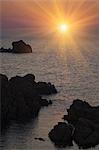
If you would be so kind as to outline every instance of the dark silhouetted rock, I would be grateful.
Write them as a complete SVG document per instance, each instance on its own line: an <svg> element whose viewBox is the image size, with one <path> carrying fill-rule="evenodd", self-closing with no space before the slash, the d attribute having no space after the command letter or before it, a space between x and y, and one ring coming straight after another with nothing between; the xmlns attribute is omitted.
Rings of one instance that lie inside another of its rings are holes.
<svg viewBox="0 0 99 150"><path fill-rule="evenodd" d="M21 41L12 42L12 46L13 48L12 49L8 48L10 49L6 49L2 47L1 46L0 52L4 52L13 53L32 53L32 49L30 45L26 44L23 40L19 40Z"/></svg>
<svg viewBox="0 0 99 150"><path fill-rule="evenodd" d="M74 141L77 143L80 148L90 148L95 146L99 144L99 106L94 107L90 106L87 102L77 99L78 100L74 100L73 103L67 111L69 113L66 115L64 115L64 119L66 120L74 126L75 128L73 136Z"/></svg>
<svg viewBox="0 0 99 150"><path fill-rule="evenodd" d="M6 53L4 52L11 53L12 53L12 49L8 48L10 49L4 49L6 48L1 47L0 52L4 53L2 52Z"/></svg>
<svg viewBox="0 0 99 150"><path fill-rule="evenodd" d="M41 106L47 106L52 104L52 101L50 99L49 101L45 99L42 99L41 102Z"/></svg>
<svg viewBox="0 0 99 150"><path fill-rule="evenodd" d="M0 74L0 87L5 88L6 88L8 83L8 79L6 75Z"/></svg>
<svg viewBox="0 0 99 150"><path fill-rule="evenodd" d="M68 113L66 116L65 114L63 119L69 121L67 122L71 124L69 125L65 123L60 123L53 128L55 129L53 129L49 132L49 136L51 140L56 144L54 145L63 146L63 147L70 144L67 143L72 143L71 141L73 140L78 144L79 148L85 148L83 149L94 147L99 144L99 106L93 106L93 107L86 102L78 99L77 99L73 101L73 103L67 111Z"/></svg>
<svg viewBox="0 0 99 150"><path fill-rule="evenodd" d="M38 82L35 88L37 89L38 92L39 90L39 94L40 94L43 95L41 94L48 95L57 93L57 91L55 87L55 86L50 83L42 82Z"/></svg>
<svg viewBox="0 0 99 150"><path fill-rule="evenodd" d="M13 50L12 48L13 53L32 53L32 49L30 45L27 45L24 41L20 40L21 41L12 42Z"/></svg>
<svg viewBox="0 0 99 150"><path fill-rule="evenodd" d="M46 141L42 138L33 138L36 140L43 141L43 142Z"/></svg>
<svg viewBox="0 0 99 150"><path fill-rule="evenodd" d="M63 122L59 122L57 126L56 124L53 129L49 132L49 138L50 138L52 142L54 142L56 146L63 147L70 146L74 145L72 143L72 135L73 127L72 129L71 125L68 124Z"/></svg>
<svg viewBox="0 0 99 150"><path fill-rule="evenodd" d="M41 88L39 91L37 87L38 83L36 83L35 78L35 76L31 74L28 74L23 77L18 76L12 77L8 82L8 78L4 75L1 74L0 76L1 94L0 92L1 98L1 113L2 127L10 121L19 121L23 122L28 120L37 116L39 111L42 106L47 106L51 104L52 104L52 102L51 100L49 101L45 99L42 99L42 97L40 93ZM46 95L46 90L45 93ZM43 92L44 94L44 91Z"/></svg>
<svg viewBox="0 0 99 150"><path fill-rule="evenodd" d="M94 147L98 144L99 144L99 124L96 124L92 122L89 120L82 118L80 118L77 123L75 127L73 138L76 143L77 143L80 148L85 148L83 149Z"/></svg>
<svg viewBox="0 0 99 150"><path fill-rule="evenodd" d="M2 126L6 126L5 125L7 121L7 116L6 115L8 111L8 106L7 108L8 104L7 97L7 93L8 79L5 75L1 74L0 75L0 118L1 116L0 122L1 120L0 124L0 126L2 122Z"/></svg>
<svg viewBox="0 0 99 150"><path fill-rule="evenodd" d="M49 102L49 105L52 105L52 100L47 101Z"/></svg>
<svg viewBox="0 0 99 150"><path fill-rule="evenodd" d="M24 80L25 79L33 83L33 84L36 83L35 80L35 75L31 74L28 74L24 76Z"/></svg>
<svg viewBox="0 0 99 150"><path fill-rule="evenodd" d="M95 107L90 106L87 102L77 99L78 100L74 100L73 103L67 111L68 113L69 114L64 116L64 117L66 120L74 125L76 124L79 118L85 118L92 121L96 123L99 123L99 106Z"/></svg>

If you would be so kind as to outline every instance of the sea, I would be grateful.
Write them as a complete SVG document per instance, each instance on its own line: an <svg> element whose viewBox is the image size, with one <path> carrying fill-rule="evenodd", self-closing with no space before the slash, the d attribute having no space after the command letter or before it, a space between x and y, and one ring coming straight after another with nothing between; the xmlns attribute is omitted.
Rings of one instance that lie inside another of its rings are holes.
<svg viewBox="0 0 99 150"><path fill-rule="evenodd" d="M79 99L87 101L90 105L95 106L99 105L99 39L97 38L90 39L90 38L86 39L82 39L81 42L76 41L71 43L70 45L62 44L56 40L54 43L52 39L43 38L41 39L22 39L27 43L31 45L33 52L34 53L22 54L0 53L0 72L6 75L10 78L17 75L23 76L29 73L35 74L36 81L44 81L53 83L57 89L58 93L54 95L48 96L44 96L44 97L53 101L52 106L42 108L39 113L38 117L25 124L21 124L13 123L1 137L0 146L2 150L79 150L78 146L74 142L74 146L68 147L62 149L54 146L54 145L50 140L48 136L49 131L59 122L64 120L61 118L66 114L68 109L72 103L74 99ZM6 39L1 43L0 47L3 46L7 48L11 47L11 42L14 41L10 39ZM38 137L44 138L45 141L34 140L36 138L40 138ZM99 145L94 148L88 150L99 150Z"/></svg>

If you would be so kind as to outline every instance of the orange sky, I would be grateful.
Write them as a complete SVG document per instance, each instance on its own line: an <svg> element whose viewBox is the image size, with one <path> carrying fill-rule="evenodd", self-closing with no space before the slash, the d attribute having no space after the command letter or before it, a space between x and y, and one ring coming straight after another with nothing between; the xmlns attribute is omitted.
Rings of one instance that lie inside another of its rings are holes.
<svg viewBox="0 0 99 150"><path fill-rule="evenodd" d="M6 36L6 31L11 30L17 30L19 33L21 28L26 30L28 33L32 31L34 35L35 34L46 33L54 32L54 29L58 22L65 20L65 21L69 21L69 23L77 27L73 29L75 30L79 29L80 26L82 30L85 29L89 29L93 30L93 29L97 31L99 28L99 1L97 0L0 0L1 10L2 30Z"/></svg>

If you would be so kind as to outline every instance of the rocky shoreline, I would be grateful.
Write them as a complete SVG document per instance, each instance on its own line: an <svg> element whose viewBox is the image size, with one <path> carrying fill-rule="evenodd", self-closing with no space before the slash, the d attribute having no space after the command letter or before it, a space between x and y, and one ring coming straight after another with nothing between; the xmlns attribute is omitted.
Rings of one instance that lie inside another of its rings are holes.
<svg viewBox="0 0 99 150"><path fill-rule="evenodd" d="M36 82L35 80L35 76L31 74L28 74L22 77L20 76L15 76L8 80L8 78L6 75L0 74L0 83L1 91L0 89L1 105L1 130L7 125L11 122L16 121L23 122L28 120L37 116L41 108L41 107L50 105L53 102L50 100L44 99L43 100L42 95L56 94L57 92L55 86L50 83L42 82Z"/></svg>
<svg viewBox="0 0 99 150"><path fill-rule="evenodd" d="M36 82L35 79L35 75L31 74L28 74L22 77L23 76L17 76L13 77L10 79L5 75L4 74L0 74L0 85L1 91L0 89L1 105L1 131L12 122L16 122L21 123L26 122L37 117L39 112L42 107L51 105L52 104L52 100L48 100L41 97L44 95L56 94L58 92L57 91L54 85L50 83L42 82ZM51 140L56 146L61 147L73 146L73 141L81 148L85 149L89 148L94 147L99 144L99 106L93 106L89 105L86 101L81 101L83 100L76 99L76 101L75 99L68 110L67 108L67 115L63 116L64 121L62 122L58 122L58 124L54 126L52 130L48 133L48 135ZM46 141L42 138L35 138L35 140Z"/></svg>

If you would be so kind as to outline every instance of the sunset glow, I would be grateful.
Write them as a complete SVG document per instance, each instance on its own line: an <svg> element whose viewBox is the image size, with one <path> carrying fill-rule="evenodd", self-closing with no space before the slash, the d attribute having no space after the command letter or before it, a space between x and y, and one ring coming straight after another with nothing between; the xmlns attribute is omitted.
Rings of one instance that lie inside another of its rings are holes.
<svg viewBox="0 0 99 150"><path fill-rule="evenodd" d="M63 34L64 34L69 31L69 25L64 23L63 23L58 26L58 30Z"/></svg>
<svg viewBox="0 0 99 150"><path fill-rule="evenodd" d="M5 37L9 37L20 38L38 38L47 37L51 39L53 43L57 43L56 42L61 45L59 46L62 47L63 43L67 46L77 47L79 42L79 37L84 38L93 37L97 36L97 34L99 30L99 1L95 0L93 1L87 0L89 1L83 0L77 0L79 1L74 0L68 1L70 0L49 0L51 1L45 0L20 0L11 0L7 1L1 0L0 2L2 5L2 29L3 31L2 36Z"/></svg>

